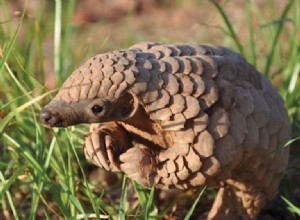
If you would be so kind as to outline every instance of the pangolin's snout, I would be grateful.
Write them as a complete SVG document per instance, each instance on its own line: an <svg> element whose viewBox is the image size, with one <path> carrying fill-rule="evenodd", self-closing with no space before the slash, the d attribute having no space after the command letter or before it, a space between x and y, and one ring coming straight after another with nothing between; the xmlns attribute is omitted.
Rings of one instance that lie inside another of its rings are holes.
<svg viewBox="0 0 300 220"><path fill-rule="evenodd" d="M51 112L49 109L45 108L43 108L40 113L40 118L43 124L44 124L51 127L55 127L59 126L61 120L60 119L59 115L56 113Z"/></svg>

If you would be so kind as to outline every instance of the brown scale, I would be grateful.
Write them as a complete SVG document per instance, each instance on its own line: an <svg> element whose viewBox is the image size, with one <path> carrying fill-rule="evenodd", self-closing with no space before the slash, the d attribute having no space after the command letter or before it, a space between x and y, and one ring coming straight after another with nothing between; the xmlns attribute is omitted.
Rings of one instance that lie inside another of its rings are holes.
<svg viewBox="0 0 300 220"><path fill-rule="evenodd" d="M203 185L220 188L207 219L249 219L255 216L259 211L276 193L282 174L288 163L288 148L279 149L290 137L291 130L286 111L281 98L269 81L249 64L238 54L222 47L211 45L183 44L165 44L144 42L123 50L98 55L90 59L71 75L53 100L43 109L41 117L48 126L66 126L82 123L93 123L90 132L86 137L84 152L89 161L109 171L121 171L126 173L128 177L147 187L187 189Z"/></svg>

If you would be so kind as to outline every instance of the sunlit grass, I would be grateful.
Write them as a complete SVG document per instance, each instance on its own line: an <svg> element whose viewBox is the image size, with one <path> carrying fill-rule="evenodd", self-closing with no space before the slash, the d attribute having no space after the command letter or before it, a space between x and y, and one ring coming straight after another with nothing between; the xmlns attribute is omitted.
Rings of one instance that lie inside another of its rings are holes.
<svg viewBox="0 0 300 220"><path fill-rule="evenodd" d="M53 66L56 76L56 86L61 85L73 67L78 65L72 58L77 48L70 48L70 39L76 30L73 26L71 20L76 1L55 1L53 10L49 13L44 10L35 18L27 19L25 11L21 15L16 26L14 17L10 13L7 6L7 1L1 0L0 5L5 13L4 22L0 21L0 113L5 115L0 122L0 210L6 218L10 217L14 219L37 219L41 218L51 219L55 217L61 219L87 219L91 218L104 219L126 219L132 217L140 219L162 219L180 199L174 198L167 207L162 207L154 202L154 189L150 190L143 188L136 183L132 185L140 206L134 211L127 207L129 189L128 185L129 181L125 176L119 175L119 183L110 190L96 185L89 180L87 169L90 165L85 159L82 151L83 137L87 130L86 126L81 126L64 129L47 129L39 122L38 114L42 106L50 100L54 91L48 91L44 86L46 60L43 53L43 45L49 36L54 36L53 53ZM299 144L300 130L300 90L299 81L300 59L300 1L287 1L283 11L269 21L253 1L248 1L245 5L245 15L249 32L246 40L240 39L238 31L230 15L226 13L226 6L212 0L215 11L209 12L221 17L224 24L220 30L224 32L224 38L219 41L231 41L231 47L244 54L247 60L272 79L286 102L286 106L293 126L293 137ZM294 216L299 215L299 208L296 207L294 199L285 188L292 184L286 179L282 185L284 193L282 195L287 208ZM124 48L142 37L133 34L123 33L126 37ZM115 189L120 189L120 196L115 202L105 196ZM187 213L186 219L190 218L197 204L197 199ZM201 201L204 189L195 196ZM253 26L253 18L259 20L259 25ZM292 155L292 159L300 160L300 155ZM78 58L86 59L86 54L79 54ZM290 169L287 174L292 170L299 175L299 171ZM26 30L26 35L21 35L22 30ZM275 1L270 1L271 9ZM200 38L197 42L202 43Z"/></svg>

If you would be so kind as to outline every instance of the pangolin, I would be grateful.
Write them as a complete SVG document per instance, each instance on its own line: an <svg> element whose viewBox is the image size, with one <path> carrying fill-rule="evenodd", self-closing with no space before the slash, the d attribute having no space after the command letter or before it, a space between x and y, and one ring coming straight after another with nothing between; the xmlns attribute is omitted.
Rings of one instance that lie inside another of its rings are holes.
<svg viewBox="0 0 300 220"><path fill-rule="evenodd" d="M283 146L290 137L291 129L283 101L270 82L240 55L224 47L204 44L167 44L147 42L137 44L129 48L97 55L90 59L71 74L53 100L41 110L40 116L43 123L51 127L64 127L81 123L91 123L90 131L85 140L84 151L86 158L96 165L110 171L123 171L130 178L147 187L187 189L205 185L219 189L214 203L208 215L208 219L251 219L276 193L282 174L287 166L289 149Z"/></svg>

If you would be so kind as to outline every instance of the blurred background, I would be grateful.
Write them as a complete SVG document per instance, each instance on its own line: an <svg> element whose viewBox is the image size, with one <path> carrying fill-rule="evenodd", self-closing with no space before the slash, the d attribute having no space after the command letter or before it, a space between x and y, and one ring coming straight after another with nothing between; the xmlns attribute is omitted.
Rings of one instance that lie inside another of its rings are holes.
<svg viewBox="0 0 300 220"><path fill-rule="evenodd" d="M300 88L299 83L300 61L300 0L210 0L204 1L196 0L66 0L0 0L0 106L0 173L0 219L53 219L99 217L99 213L110 219L123 218L142 219L146 218L145 213L153 219L183 219L198 193L190 192L173 193L161 196L161 206L157 207L156 203L147 206L151 192L136 185L129 184L128 189L122 183L123 175L112 176L92 166L85 161L81 147L83 136L87 131L86 126L60 130L44 128L37 119L40 108L50 100L52 95L42 95L47 91L58 88L74 69L94 54L125 48L143 41L212 43L228 47L242 54L253 65L270 79L279 91L285 101L293 128L293 137L291 151L291 162L280 189L280 196L268 207L258 219L300 219L300 150L299 146L300 128ZM190 219L201 219L213 201L214 191L206 190ZM129 191L127 197L119 195L125 191ZM165 204L171 197L172 204ZM126 208L124 213L119 211Z"/></svg>
<svg viewBox="0 0 300 220"><path fill-rule="evenodd" d="M86 59L94 54L127 47L138 42L145 41L210 43L226 46L240 51L225 24L224 19L211 1L182 0L79 0L61 1L61 38L62 62L60 68L64 76L69 75L72 70ZM248 1L231 1L219 0L214 2L220 5L230 20L229 21L244 48L244 52L250 56L254 49L258 67L262 72L266 57L271 47L270 42L276 23L284 22L284 30L279 37L281 53L288 53L288 44L282 43L289 40L292 32L287 30L292 29L293 22L288 20L280 21L280 17L287 3L287 0L276 0L266 1L262 0ZM28 0L24 18L17 38L24 51L29 48L39 47L44 63L37 57L35 71L44 72L47 76L47 85L50 89L55 87L53 57L54 47L55 1ZM6 1L5 7L0 7L0 17L3 29L10 27L10 31L14 31L18 24L26 3L24 0ZM283 66L285 57L278 53L281 59ZM252 40L255 44L255 48L249 48ZM279 71L275 68L271 73ZM35 38L40 42L34 42ZM254 63L253 57L250 62ZM253 30L249 30L250 25Z"/></svg>

